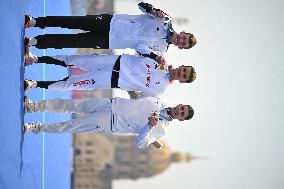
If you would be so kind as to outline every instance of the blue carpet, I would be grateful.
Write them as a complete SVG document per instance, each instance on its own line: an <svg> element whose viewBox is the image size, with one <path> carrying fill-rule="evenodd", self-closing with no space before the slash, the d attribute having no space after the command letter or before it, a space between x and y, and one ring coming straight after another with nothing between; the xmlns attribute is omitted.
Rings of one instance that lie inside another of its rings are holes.
<svg viewBox="0 0 284 189"><path fill-rule="evenodd" d="M10 0L8 1L0 1L0 26L1 30L0 41L0 58L1 62L0 79L0 104L1 108L0 119L0 189L29 189L38 188L52 189L57 188L64 189L70 188L71 152L71 135L67 134L30 134L24 135L22 127L24 122L35 121L44 121L49 122L67 120L70 116L59 116L55 114L44 114L40 113L32 114L24 114L23 107L23 95L24 97L23 82L24 78L35 79L41 80L45 79L49 80L60 79L66 76L67 71L61 68L54 66L49 66L37 65L24 68L24 61L23 36L35 36L43 33L43 30L33 28L25 31L24 28L24 14L30 14L36 17L47 15L71 15L70 1L66 0L46 0L46 2L33 0ZM69 93L65 92L52 92L35 89L26 93L32 100L36 101L45 98L69 98ZM46 52L46 55L63 54L71 54L74 50L55 50L53 49L45 51L34 48L30 50L39 56ZM66 30L51 29L44 31L48 33L68 32Z"/></svg>

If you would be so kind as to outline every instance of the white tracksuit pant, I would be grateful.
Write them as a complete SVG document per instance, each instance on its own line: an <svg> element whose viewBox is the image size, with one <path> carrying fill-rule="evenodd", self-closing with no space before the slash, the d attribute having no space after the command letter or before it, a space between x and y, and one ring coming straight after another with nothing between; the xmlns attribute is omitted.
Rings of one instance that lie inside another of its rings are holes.
<svg viewBox="0 0 284 189"><path fill-rule="evenodd" d="M87 72L79 75L72 75L65 81L59 81L49 86L48 89L53 90L89 90L94 88L99 89L111 88L111 84L110 80L112 72L112 70L116 60L118 59L119 55L96 55L90 54L86 55L73 55L69 56L63 55L54 56L53 58L64 61L66 65L81 69ZM97 82L99 81L104 81L106 82Z"/></svg>
<svg viewBox="0 0 284 189"><path fill-rule="evenodd" d="M111 132L111 99L107 98L102 99L97 99L99 100L91 99L60 99L44 100L37 103L37 111L53 112L60 113L79 113L81 116L78 118L74 118L69 121L64 122L50 123L44 123L41 129L45 132L62 133L94 132Z"/></svg>

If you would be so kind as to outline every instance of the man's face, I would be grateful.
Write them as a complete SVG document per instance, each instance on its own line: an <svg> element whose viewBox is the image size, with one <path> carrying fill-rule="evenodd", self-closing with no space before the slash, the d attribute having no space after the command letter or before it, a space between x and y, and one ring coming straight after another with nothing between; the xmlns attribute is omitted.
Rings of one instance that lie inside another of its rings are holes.
<svg viewBox="0 0 284 189"><path fill-rule="evenodd" d="M171 70L170 73L172 79L175 80L179 80L180 83L186 82L191 77L191 73L192 71L191 67L186 66L182 65L184 66L179 66L178 68L174 69Z"/></svg>
<svg viewBox="0 0 284 189"><path fill-rule="evenodd" d="M171 42L180 49L188 48L190 45L190 35L185 33L186 32L180 32L180 34L174 34L172 37L172 38Z"/></svg>
<svg viewBox="0 0 284 189"><path fill-rule="evenodd" d="M190 116L189 115L189 111L188 106L180 104L175 107L170 108L170 112L171 116L175 119L178 119L180 121L184 121L186 117Z"/></svg>

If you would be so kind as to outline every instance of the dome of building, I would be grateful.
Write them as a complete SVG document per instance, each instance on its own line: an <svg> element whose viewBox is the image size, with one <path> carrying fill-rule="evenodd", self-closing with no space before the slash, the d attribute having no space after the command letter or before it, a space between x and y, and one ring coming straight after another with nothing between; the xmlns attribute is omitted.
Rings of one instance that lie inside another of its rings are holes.
<svg viewBox="0 0 284 189"><path fill-rule="evenodd" d="M171 164L176 163L181 163L190 162L190 161L195 158L190 154L188 153L179 153L175 152L173 153L169 147L164 143L163 142L163 147L160 149L158 149L152 146L149 149L150 158L152 163L153 174L157 175L162 173L163 172L167 169L168 169Z"/></svg>
<svg viewBox="0 0 284 189"><path fill-rule="evenodd" d="M124 178L136 179L144 177L151 177L162 173L169 168L172 163L190 162L194 157L189 154L177 153L173 153L169 147L163 142L163 146L160 150L156 148L152 145L147 148L143 149L138 149L133 146L133 148L127 148L127 150L123 149L119 145L115 147L115 161L113 166L114 170L114 178L117 179L126 179Z"/></svg>

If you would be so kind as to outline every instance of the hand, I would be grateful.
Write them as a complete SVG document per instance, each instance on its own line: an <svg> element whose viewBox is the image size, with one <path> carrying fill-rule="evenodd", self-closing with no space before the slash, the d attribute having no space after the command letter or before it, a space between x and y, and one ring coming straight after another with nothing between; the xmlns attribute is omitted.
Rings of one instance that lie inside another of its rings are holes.
<svg viewBox="0 0 284 189"><path fill-rule="evenodd" d="M166 14L164 12L160 10L161 11L156 11L154 10L150 13L153 15L157 18L164 19Z"/></svg>
<svg viewBox="0 0 284 189"><path fill-rule="evenodd" d="M164 70L165 68L166 61L163 56L157 56L156 58L156 62L159 63L159 69Z"/></svg>
<svg viewBox="0 0 284 189"><path fill-rule="evenodd" d="M149 122L148 123L151 128L157 125L159 119L159 115L155 112L153 112L149 118L148 116L148 120Z"/></svg>
<svg viewBox="0 0 284 189"><path fill-rule="evenodd" d="M128 95L129 94L131 99L133 99L137 98L140 94L140 92L136 91L128 91Z"/></svg>
<svg viewBox="0 0 284 189"><path fill-rule="evenodd" d="M158 141L156 141L151 144L158 149L161 149L163 145L163 144Z"/></svg>
<svg viewBox="0 0 284 189"><path fill-rule="evenodd" d="M157 56L155 60L157 61L155 62L157 62L162 66L164 66L166 63L166 61L164 57L162 56Z"/></svg>

